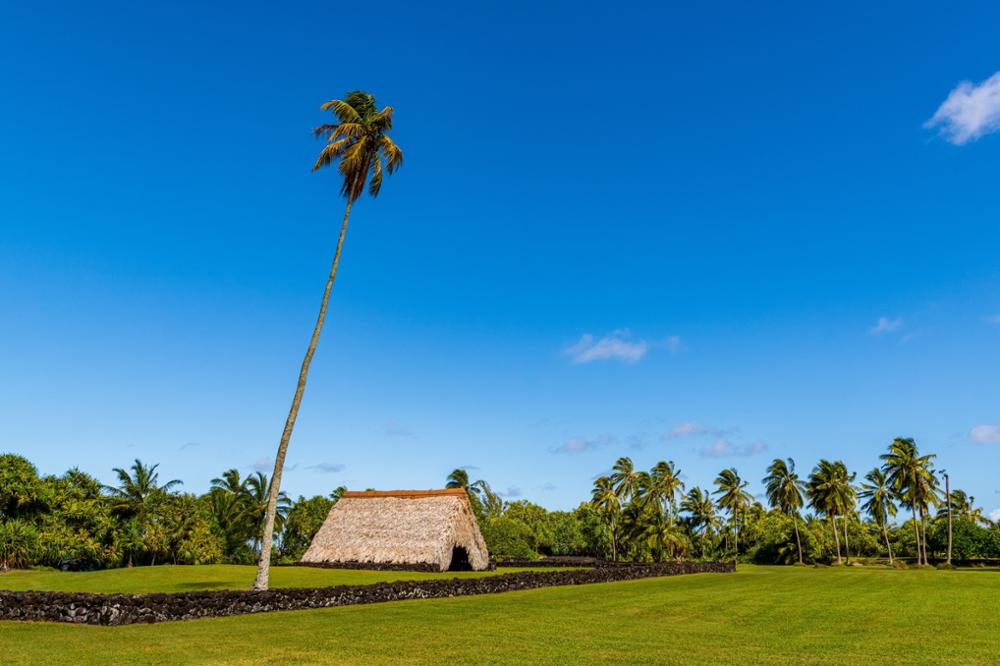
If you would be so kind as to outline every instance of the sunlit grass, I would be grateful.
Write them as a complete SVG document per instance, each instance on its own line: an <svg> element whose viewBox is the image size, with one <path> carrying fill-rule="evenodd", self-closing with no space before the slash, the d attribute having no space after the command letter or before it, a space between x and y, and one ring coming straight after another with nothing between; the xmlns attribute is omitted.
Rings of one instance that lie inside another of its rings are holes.
<svg viewBox="0 0 1000 666"><path fill-rule="evenodd" d="M897 570L878 568L741 567L737 574L706 574L544 589L493 595L403 602L111 628L34 623L0 623L0 662L7 664L179 663L183 664L642 663L695 664L770 663L795 664L1000 664L1000 572L993 570ZM189 581L197 568L176 568L170 575ZM311 571L301 575L338 578L346 572ZM247 574L237 569L242 587Z"/></svg>

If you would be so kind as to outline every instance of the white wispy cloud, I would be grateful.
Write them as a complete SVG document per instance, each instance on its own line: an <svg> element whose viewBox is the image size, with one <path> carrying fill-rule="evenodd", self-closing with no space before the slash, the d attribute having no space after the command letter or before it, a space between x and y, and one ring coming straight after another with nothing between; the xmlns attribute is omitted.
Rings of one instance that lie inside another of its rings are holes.
<svg viewBox="0 0 1000 666"><path fill-rule="evenodd" d="M574 364L584 364L596 361L617 360L630 364L636 363L644 357L650 348L649 341L643 340L632 341L630 331L626 329L619 329L599 339L590 334L585 334L575 343L564 349L564 355L569 356Z"/></svg>
<svg viewBox="0 0 1000 666"><path fill-rule="evenodd" d="M412 438L416 436L412 430L402 425L394 419L387 421L384 427L384 434L389 437Z"/></svg>
<svg viewBox="0 0 1000 666"><path fill-rule="evenodd" d="M869 334L874 335L878 335L891 332L895 332L901 328L903 324L902 318L891 318L883 316L879 318L875 325L869 329Z"/></svg>
<svg viewBox="0 0 1000 666"><path fill-rule="evenodd" d="M617 440L613 435L607 434L602 434L597 437L592 439L580 437L571 437L562 445L553 449L552 452L558 454L578 454L605 447L615 443Z"/></svg>
<svg viewBox="0 0 1000 666"><path fill-rule="evenodd" d="M268 458L261 458L252 463L252 470L259 472L269 472L273 471L274 461Z"/></svg>
<svg viewBox="0 0 1000 666"><path fill-rule="evenodd" d="M183 444L178 448L178 452L184 451L186 449L200 446L200 443L196 442L190 441Z"/></svg>
<svg viewBox="0 0 1000 666"><path fill-rule="evenodd" d="M984 318L986 322L993 324L1000 324L1000 314L994 314Z"/></svg>
<svg viewBox="0 0 1000 666"><path fill-rule="evenodd" d="M305 469L318 471L322 473L339 473L345 469L345 465L337 463L328 463L324 462L308 466Z"/></svg>
<svg viewBox="0 0 1000 666"><path fill-rule="evenodd" d="M981 424L970 429L969 438L974 442L982 444L1000 444L1000 425L992 424Z"/></svg>
<svg viewBox="0 0 1000 666"><path fill-rule="evenodd" d="M501 497L514 499L522 497L522 492L520 488L516 486L509 486L506 490L498 491L497 494Z"/></svg>
<svg viewBox="0 0 1000 666"><path fill-rule="evenodd" d="M995 508L997 509L992 510L989 514L990 519L994 522L1000 522L1000 508Z"/></svg>
<svg viewBox="0 0 1000 666"><path fill-rule="evenodd" d="M767 451L767 445L762 441L757 441L750 444L735 445L730 441L723 438L715 440L712 445L703 448L698 452L701 457L717 458L730 457L748 457Z"/></svg>
<svg viewBox="0 0 1000 666"><path fill-rule="evenodd" d="M925 129L938 128L942 136L952 144L963 145L990 133L1000 130L1000 71L977 85L969 81L963 81L954 88L932 117L924 125Z"/></svg>
<svg viewBox="0 0 1000 666"><path fill-rule="evenodd" d="M703 436L720 437L729 433L729 431L703 424L696 421L685 421L676 425L669 431L663 434L662 438L665 440L670 440L682 438Z"/></svg>

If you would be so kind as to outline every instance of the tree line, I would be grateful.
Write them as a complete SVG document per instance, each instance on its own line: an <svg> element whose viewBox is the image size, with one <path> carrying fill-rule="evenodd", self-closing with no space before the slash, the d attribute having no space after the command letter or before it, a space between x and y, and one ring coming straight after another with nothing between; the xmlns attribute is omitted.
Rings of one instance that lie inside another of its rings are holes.
<svg viewBox="0 0 1000 666"><path fill-rule="evenodd" d="M775 459L767 468L761 502L748 492L749 482L734 468L721 469L710 487L686 487L680 469L671 461L660 461L648 470L637 470L629 457L618 458L610 473L595 479L590 498L570 511L550 511L526 500L504 501L485 480L471 480L466 470L456 469L446 479L447 488L465 488L491 555L497 559L532 558L547 555L585 555L614 560L727 559L769 564L842 563L875 557L896 565L902 560L921 565L948 560L949 546L954 561L1000 559L1000 523L992 523L964 490L941 486L945 475L934 467L935 455L922 455L913 439L897 438L861 480L842 461L820 460L808 474L800 475L792 459ZM0 568L36 565L80 569L159 564L255 563L263 551L263 525L271 487L267 475L259 472L243 476L236 468L223 471L205 494L184 493L179 480L160 481L158 467L136 460L129 469L114 468L115 484L105 485L75 467L60 476L40 476L34 466L20 455L0 454ZM272 561L297 562L345 487L324 496L291 498L279 492L274 524Z"/></svg>
<svg viewBox="0 0 1000 666"><path fill-rule="evenodd" d="M20 455L0 454L0 569L38 565L72 569L89 569L164 563L182 564L233 563L250 564L256 562L261 552L263 519L267 508L270 485L267 475L257 472L243 477L237 469L228 469L211 481L211 489L202 495L180 492L181 480L161 481L156 465L147 465L137 459L129 469L114 468L116 483L107 486L75 467L60 476L40 476L34 465ZM297 562L343 489L338 487L330 496L300 497L294 502L283 493L279 494L275 524L276 560Z"/></svg>

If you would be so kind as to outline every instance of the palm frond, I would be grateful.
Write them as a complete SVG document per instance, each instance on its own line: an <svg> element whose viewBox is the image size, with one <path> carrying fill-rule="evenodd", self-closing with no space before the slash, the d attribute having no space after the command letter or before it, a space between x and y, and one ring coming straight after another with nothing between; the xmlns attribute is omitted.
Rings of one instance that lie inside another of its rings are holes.
<svg viewBox="0 0 1000 666"><path fill-rule="evenodd" d="M372 175L369 184L369 194L373 197L378 197L382 183L382 162L380 156L375 152L372 162Z"/></svg>
<svg viewBox="0 0 1000 666"><path fill-rule="evenodd" d="M330 165L334 160L342 155L348 146L348 142L345 138L340 140L327 144L321 152L316 161L312 169L314 171Z"/></svg>
<svg viewBox="0 0 1000 666"><path fill-rule="evenodd" d="M379 149L387 162L387 169L390 175L397 169L401 167L403 162L403 151L387 136L380 137Z"/></svg>
<svg viewBox="0 0 1000 666"><path fill-rule="evenodd" d="M322 104L321 109L325 111L332 110L333 112L342 123L356 123L361 121L361 118L357 111L349 104L341 100L334 99Z"/></svg>

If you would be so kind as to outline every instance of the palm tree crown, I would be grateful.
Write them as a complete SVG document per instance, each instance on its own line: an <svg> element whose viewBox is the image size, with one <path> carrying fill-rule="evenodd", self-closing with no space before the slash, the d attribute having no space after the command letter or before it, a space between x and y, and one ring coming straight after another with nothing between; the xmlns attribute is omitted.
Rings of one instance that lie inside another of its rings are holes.
<svg viewBox="0 0 1000 666"><path fill-rule="evenodd" d="M403 153L387 134L392 127L393 107L387 106L378 111L373 95L362 91L352 91L346 95L344 100L330 100L323 105L321 109L332 111L339 122L332 124L323 124L314 129L315 136L326 136L327 143L313 166L314 171L330 165L339 158L338 168L342 177L341 193L350 201L355 201L362 195L367 180L369 194L374 197L380 193L383 177L383 158L386 171L391 174L403 164Z"/></svg>

